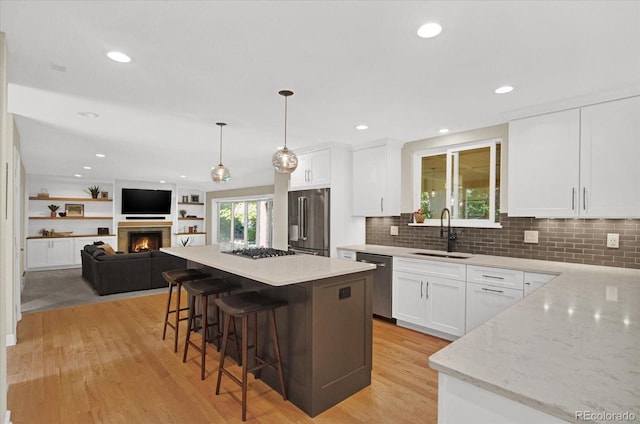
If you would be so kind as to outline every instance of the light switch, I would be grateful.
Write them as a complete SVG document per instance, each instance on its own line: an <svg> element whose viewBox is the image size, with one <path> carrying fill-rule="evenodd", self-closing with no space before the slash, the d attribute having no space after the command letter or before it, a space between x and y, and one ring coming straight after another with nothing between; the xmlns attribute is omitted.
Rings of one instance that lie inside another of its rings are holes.
<svg viewBox="0 0 640 424"><path fill-rule="evenodd" d="M399 235L398 234L398 226L390 226L390 235L395 236Z"/></svg>
<svg viewBox="0 0 640 424"><path fill-rule="evenodd" d="M610 248L619 248L619 234L613 233L608 233L607 236L607 247Z"/></svg>
<svg viewBox="0 0 640 424"><path fill-rule="evenodd" d="M525 230L524 233L524 243L528 243L537 244L538 242L538 236L539 232L538 231L530 230Z"/></svg>

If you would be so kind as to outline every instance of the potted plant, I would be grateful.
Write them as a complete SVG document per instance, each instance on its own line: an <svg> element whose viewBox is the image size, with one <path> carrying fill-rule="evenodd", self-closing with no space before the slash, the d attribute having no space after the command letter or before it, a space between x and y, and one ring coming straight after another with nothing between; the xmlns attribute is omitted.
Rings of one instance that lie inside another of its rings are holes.
<svg viewBox="0 0 640 424"><path fill-rule="evenodd" d="M56 212L59 208L59 205L51 204L52 205L48 205L48 209L49 208L51 212L50 213L50 217L56 217Z"/></svg>
<svg viewBox="0 0 640 424"><path fill-rule="evenodd" d="M423 192L421 195L421 199L420 208L413 213L415 222L418 223L424 223L425 219L431 219L430 203L429 196L428 192Z"/></svg>
<svg viewBox="0 0 640 424"><path fill-rule="evenodd" d="M100 187L97 185L93 186L89 186L87 191L86 192L90 193L92 198L97 199L100 192Z"/></svg>
<svg viewBox="0 0 640 424"><path fill-rule="evenodd" d="M179 210L179 213L182 218L185 218L187 213L187 211L183 209Z"/></svg>
<svg viewBox="0 0 640 424"><path fill-rule="evenodd" d="M181 238L180 241L180 242L184 248L185 247L189 245L191 240L190 237L188 237L185 239Z"/></svg>

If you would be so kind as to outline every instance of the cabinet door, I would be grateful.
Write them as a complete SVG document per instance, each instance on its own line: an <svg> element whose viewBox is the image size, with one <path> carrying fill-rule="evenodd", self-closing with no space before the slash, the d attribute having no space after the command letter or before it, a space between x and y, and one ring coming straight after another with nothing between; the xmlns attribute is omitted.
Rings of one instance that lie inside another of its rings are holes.
<svg viewBox="0 0 640 424"><path fill-rule="evenodd" d="M358 216L382 216L384 213L384 197L387 183L386 156L386 146L382 145L353 151L353 215Z"/></svg>
<svg viewBox="0 0 640 424"><path fill-rule="evenodd" d="M45 267L48 265L48 252L50 244L50 239L32 239L27 241L27 268L30 269Z"/></svg>
<svg viewBox="0 0 640 424"><path fill-rule="evenodd" d="M424 326L426 322L426 289L425 278L421 275L398 271L393 271L393 278L392 311L392 317L402 321Z"/></svg>
<svg viewBox="0 0 640 424"><path fill-rule="evenodd" d="M458 336L465 335L465 296L466 282L436 277L426 277L426 295L427 299L426 318L426 326L435 330Z"/></svg>
<svg viewBox="0 0 640 424"><path fill-rule="evenodd" d="M290 190L307 188L308 183L309 165L309 154L299 154L298 157L298 166L295 171L291 174L290 183Z"/></svg>
<svg viewBox="0 0 640 424"><path fill-rule="evenodd" d="M556 275L525 272L524 275L524 296L526 297L534 291L541 287L556 277Z"/></svg>
<svg viewBox="0 0 640 424"><path fill-rule="evenodd" d="M578 217L580 133L580 112L578 108L564 111L509 122L508 167L508 215L513 216L558 217Z"/></svg>
<svg viewBox="0 0 640 424"><path fill-rule="evenodd" d="M73 239L58 239L52 238L50 247L48 251L48 266L56 266L69 265L74 264L74 259L73 255L74 243Z"/></svg>
<svg viewBox="0 0 640 424"><path fill-rule="evenodd" d="M510 306L523 298L523 291L519 290L483 285L472 283L467 283L466 292L466 332L470 331L496 315Z"/></svg>
<svg viewBox="0 0 640 424"><path fill-rule="evenodd" d="M598 104L582 108L581 113L581 187L580 212L582 216L589 217L629 218L640 217L640 96L626 99Z"/></svg>
<svg viewBox="0 0 640 424"><path fill-rule="evenodd" d="M331 183L331 153L329 149L325 149L314 153L310 157L308 169L309 168L308 176L309 184L314 188L329 187Z"/></svg>

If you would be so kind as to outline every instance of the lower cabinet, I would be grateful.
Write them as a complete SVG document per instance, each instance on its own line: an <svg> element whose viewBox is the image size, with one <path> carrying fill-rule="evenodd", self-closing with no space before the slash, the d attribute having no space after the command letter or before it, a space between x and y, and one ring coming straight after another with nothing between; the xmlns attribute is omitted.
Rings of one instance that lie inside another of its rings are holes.
<svg viewBox="0 0 640 424"><path fill-rule="evenodd" d="M393 317L397 320L399 325L408 324L429 330L434 330L445 335L458 336L464 335L465 329L465 301L466 283L463 279L459 280L433 275L435 273L441 274L444 263L424 260L412 260L404 258L394 258L393 287ZM451 275L464 275L464 265L445 264L449 267L453 267ZM403 271L402 267L409 268L413 272Z"/></svg>
<svg viewBox="0 0 640 424"><path fill-rule="evenodd" d="M74 263L74 259L73 253L74 251L74 240L71 238L43 238L39 239L31 239L27 240L27 269L63 267Z"/></svg>
<svg viewBox="0 0 640 424"><path fill-rule="evenodd" d="M525 272L524 275L524 296L526 297L534 291L541 287L556 277L556 275L552 274L543 274L539 273Z"/></svg>
<svg viewBox="0 0 640 424"><path fill-rule="evenodd" d="M467 285L466 310L466 332L469 332L523 298L523 290L514 289L468 282Z"/></svg>

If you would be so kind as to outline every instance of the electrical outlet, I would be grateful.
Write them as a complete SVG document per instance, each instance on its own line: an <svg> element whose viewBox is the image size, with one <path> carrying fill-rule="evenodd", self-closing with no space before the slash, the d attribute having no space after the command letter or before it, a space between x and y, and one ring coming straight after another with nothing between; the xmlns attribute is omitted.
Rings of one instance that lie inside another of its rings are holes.
<svg viewBox="0 0 640 424"><path fill-rule="evenodd" d="M539 232L531 230L532 231L526 230L524 232L524 243L528 243L537 244L538 242L538 236Z"/></svg>
<svg viewBox="0 0 640 424"><path fill-rule="evenodd" d="M619 234L613 233L608 233L607 236L607 247L610 248L619 248Z"/></svg>
<svg viewBox="0 0 640 424"><path fill-rule="evenodd" d="M398 226L390 226L390 235L394 236L398 236Z"/></svg>

